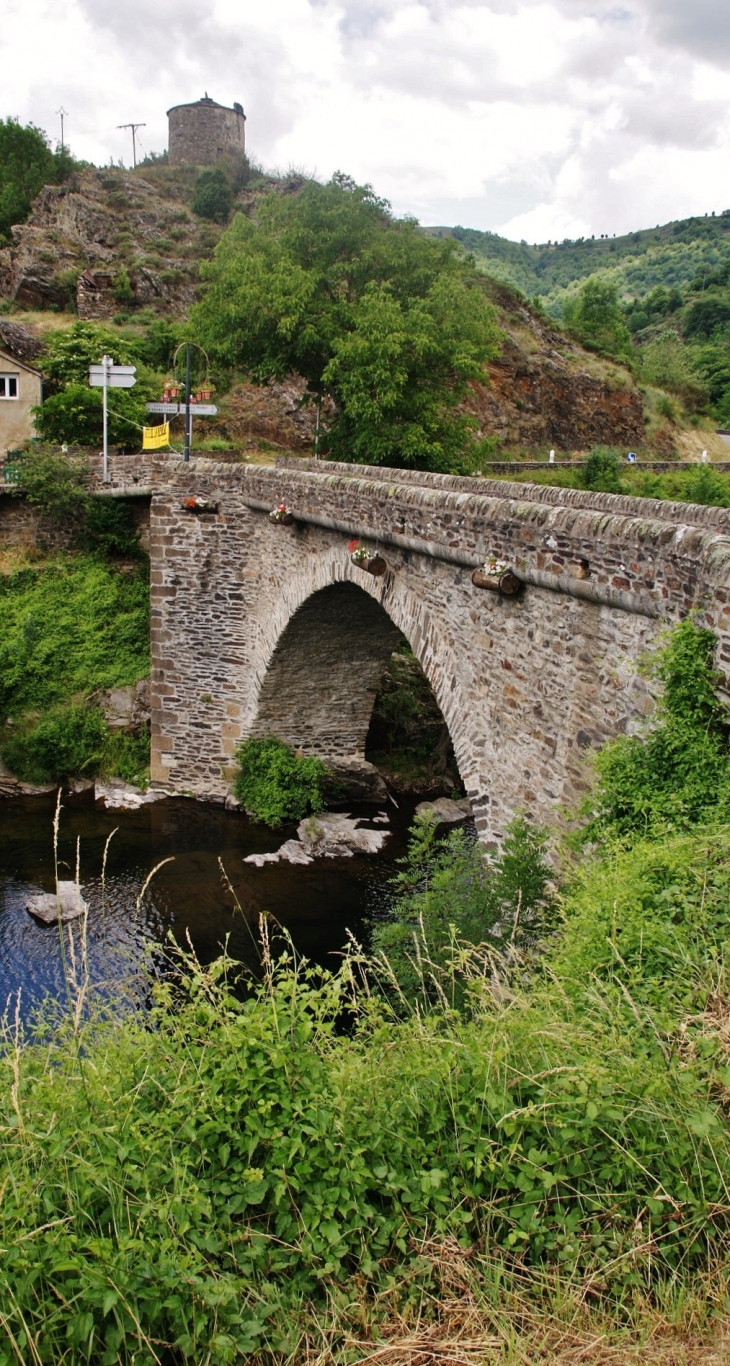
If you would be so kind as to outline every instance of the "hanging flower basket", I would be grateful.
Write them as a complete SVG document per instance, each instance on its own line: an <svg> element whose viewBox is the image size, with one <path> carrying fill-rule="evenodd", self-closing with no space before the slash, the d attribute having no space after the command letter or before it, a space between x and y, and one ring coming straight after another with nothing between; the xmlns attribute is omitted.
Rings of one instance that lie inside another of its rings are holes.
<svg viewBox="0 0 730 1366"><path fill-rule="evenodd" d="M379 553L370 551L355 538L348 545L351 561L357 567L376 577L381 577L387 572L387 562Z"/></svg>
<svg viewBox="0 0 730 1366"><path fill-rule="evenodd" d="M170 376L165 379L162 400L164 402L173 402L178 400L181 390L181 386L174 380Z"/></svg>
<svg viewBox="0 0 730 1366"><path fill-rule="evenodd" d="M292 525L294 521L294 515L285 503L281 503L272 508L269 514L269 519L273 524L287 526Z"/></svg>
<svg viewBox="0 0 730 1366"><path fill-rule="evenodd" d="M212 500L198 496L191 496L182 500L181 505L182 509L186 512L194 514L209 513L216 513L219 505Z"/></svg>
<svg viewBox="0 0 730 1366"><path fill-rule="evenodd" d="M485 561L482 567L474 570L472 577L472 583L477 587L500 593L507 596L512 596L519 592L521 585L520 581L506 562L498 559L494 556L490 556Z"/></svg>
<svg viewBox="0 0 730 1366"><path fill-rule="evenodd" d="M195 391L195 397L196 401L203 403L209 402L215 389L214 385L206 382L197 387Z"/></svg>

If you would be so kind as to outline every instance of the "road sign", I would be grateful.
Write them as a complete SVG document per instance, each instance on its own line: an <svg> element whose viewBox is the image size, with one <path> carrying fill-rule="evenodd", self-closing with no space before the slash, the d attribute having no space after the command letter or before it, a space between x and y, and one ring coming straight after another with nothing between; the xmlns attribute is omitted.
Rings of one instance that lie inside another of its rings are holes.
<svg viewBox="0 0 730 1366"><path fill-rule="evenodd" d="M136 383L136 366L128 366L116 365L108 358L108 364L92 364L89 368L89 383L93 387L132 388Z"/></svg>
<svg viewBox="0 0 730 1366"><path fill-rule="evenodd" d="M151 413L157 413L169 415L184 415L186 410L185 403L160 403L146 403L146 410ZM198 403L190 403L190 410L191 416L215 416L218 412L217 406Z"/></svg>
<svg viewBox="0 0 730 1366"><path fill-rule="evenodd" d="M112 357L105 354L99 364L92 364L89 368L89 382L91 387L102 387L103 394L103 483L109 483L108 458L108 418L107 395L109 387L129 389L136 384L136 366L115 365Z"/></svg>
<svg viewBox="0 0 730 1366"><path fill-rule="evenodd" d="M111 371L107 377L90 374L89 381L91 387L105 387L127 389L133 387L136 383L136 379L132 376L115 374Z"/></svg>
<svg viewBox="0 0 730 1366"><path fill-rule="evenodd" d="M136 375L136 366L131 366L117 365L111 359L106 367L103 363L97 364L91 364L89 368L90 375L102 375L106 372L121 375Z"/></svg>

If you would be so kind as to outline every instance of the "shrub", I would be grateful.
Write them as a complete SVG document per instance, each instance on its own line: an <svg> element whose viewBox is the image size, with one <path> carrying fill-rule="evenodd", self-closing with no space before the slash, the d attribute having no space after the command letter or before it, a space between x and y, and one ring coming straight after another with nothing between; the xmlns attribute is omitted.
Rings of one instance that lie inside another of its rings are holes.
<svg viewBox="0 0 730 1366"><path fill-rule="evenodd" d="M129 557L139 556L139 538L130 504L103 497L92 497L88 491L88 470L84 461L36 444L24 453L20 465L20 479L13 492L23 494L50 522L75 530L75 543L82 548Z"/></svg>
<svg viewBox="0 0 730 1366"><path fill-rule="evenodd" d="M232 193L225 172L219 168L212 168L201 172L196 181L192 209L196 216L219 223L225 223L229 217L233 201Z"/></svg>
<svg viewBox="0 0 730 1366"><path fill-rule="evenodd" d="M655 726L646 737L622 737L604 746L595 759L597 784L593 799L597 809L587 832L589 838L616 834L632 839L667 829L687 829L699 821L725 815L730 797L730 769L726 725L728 713L715 692L720 677L714 667L715 635L687 619L666 636L664 646L647 665L647 671L665 686L657 707Z"/></svg>
<svg viewBox="0 0 730 1366"><path fill-rule="evenodd" d="M320 758L299 756L288 746L275 738L261 739L248 738L238 749L236 757L240 770L234 784L234 794L248 812L256 819L272 826L288 821L297 821L309 814L323 809L327 770Z"/></svg>
<svg viewBox="0 0 730 1366"><path fill-rule="evenodd" d="M429 816L416 818L403 870L393 883L398 893L389 921L373 926L372 950L386 958L400 991L409 999L422 995L429 1001L445 990L453 1005L461 999L461 988L451 970L457 945L488 945L500 951L509 944L523 948L531 945L550 925L553 912L547 892L549 869L545 860L546 834L519 817L509 825L502 851L490 860L483 848L460 831L453 832L444 840L438 838L436 823Z"/></svg>
<svg viewBox="0 0 730 1366"><path fill-rule="evenodd" d="M620 473L621 467L618 452L613 448L602 446L596 446L591 451L581 472L581 477L584 487L598 491L614 493L620 493L622 489Z"/></svg>
<svg viewBox="0 0 730 1366"><path fill-rule="evenodd" d="M98 771L107 727L98 708L79 706L63 706L54 709L32 725L17 727L2 741L2 757L17 777L29 782L46 783L60 781L77 774L92 776Z"/></svg>

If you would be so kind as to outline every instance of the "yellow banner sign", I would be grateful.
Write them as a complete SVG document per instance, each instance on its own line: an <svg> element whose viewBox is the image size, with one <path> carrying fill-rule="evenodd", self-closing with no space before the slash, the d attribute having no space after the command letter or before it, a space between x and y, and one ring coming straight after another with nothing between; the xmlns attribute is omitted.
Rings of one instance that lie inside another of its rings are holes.
<svg viewBox="0 0 730 1366"><path fill-rule="evenodd" d="M143 428L143 450L153 450L168 446L170 439L170 424L167 422L159 426Z"/></svg>

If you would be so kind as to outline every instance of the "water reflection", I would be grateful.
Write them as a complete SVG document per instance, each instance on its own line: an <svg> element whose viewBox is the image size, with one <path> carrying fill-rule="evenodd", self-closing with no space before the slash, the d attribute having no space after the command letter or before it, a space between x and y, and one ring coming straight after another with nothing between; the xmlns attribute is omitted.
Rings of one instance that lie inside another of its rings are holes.
<svg viewBox="0 0 730 1366"><path fill-rule="evenodd" d="M258 917L266 911L288 930L298 951L317 962L330 963L346 943L348 929L362 938L366 920L384 910L394 861L403 854L411 807L390 808L391 831L381 855L316 861L307 867L273 863L260 869L242 862L247 853L273 851L293 831L271 831L235 813L183 799L170 799L131 812L105 811L87 796L67 799L62 810L58 851L60 878L74 877L77 845L80 840L81 887L90 908L87 931L89 972L94 983L138 975L149 942L161 944L170 930L179 943L191 942L201 961L211 961L227 941L230 955L252 965L256 963ZM45 996L65 997L64 964L57 926L41 926L25 910L27 892L54 890L53 818L54 802L52 798L19 798L0 803L0 1014L21 989L21 1015L25 1018ZM139 894L153 866L172 857L157 873L138 906ZM105 843L116 828L108 847L105 884L102 888L101 872ZM80 956L78 923L70 946ZM377 813L373 807L361 809L369 817Z"/></svg>

